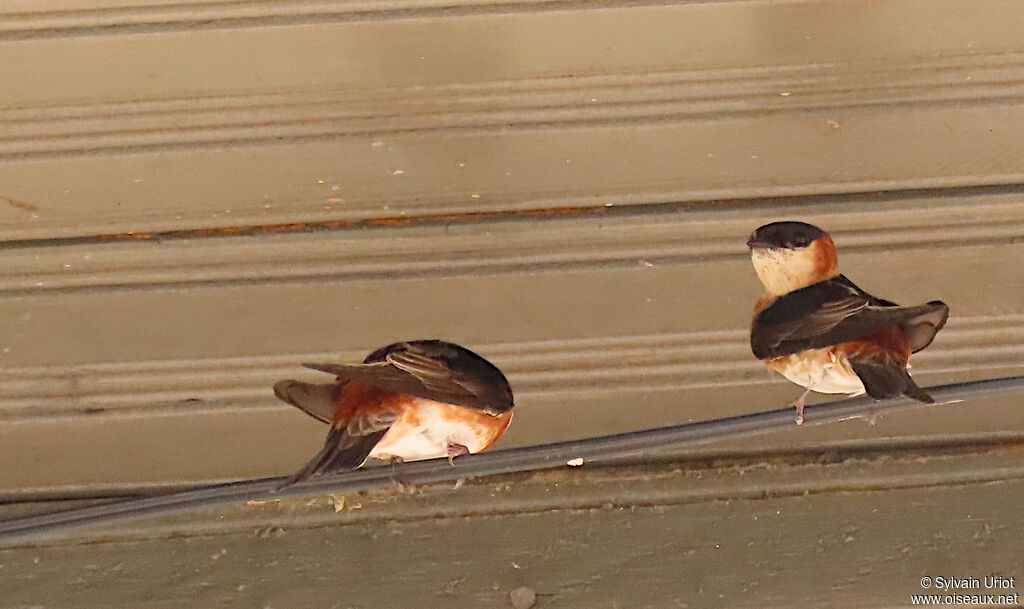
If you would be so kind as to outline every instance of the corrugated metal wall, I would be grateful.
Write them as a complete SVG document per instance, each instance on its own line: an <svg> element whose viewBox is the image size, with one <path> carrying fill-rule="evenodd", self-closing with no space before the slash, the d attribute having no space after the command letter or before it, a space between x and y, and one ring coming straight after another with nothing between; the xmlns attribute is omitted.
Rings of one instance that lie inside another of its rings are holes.
<svg viewBox="0 0 1024 609"><path fill-rule="evenodd" d="M165 2L110 0L36 2L9 0L0 7L0 418L0 495L17 498L289 473L320 447L322 427L274 399L269 386L281 377L317 378L297 365L308 360L353 360L394 339L444 337L472 347L506 370L517 395L518 416L501 446L532 444L754 411L790 402L798 390L753 361L746 342L750 313L760 289L746 257L745 236L764 221L793 218L819 223L835 235L844 269L863 289L903 303L945 299L954 315L933 346L915 358L914 376L926 384L1021 373L1024 355L1024 10L1010 0L656 2L432 0ZM1024 431L1019 399L1004 399L884 418L879 424L797 429L760 441L720 447L730 451L872 446L891 439L992 440Z"/></svg>

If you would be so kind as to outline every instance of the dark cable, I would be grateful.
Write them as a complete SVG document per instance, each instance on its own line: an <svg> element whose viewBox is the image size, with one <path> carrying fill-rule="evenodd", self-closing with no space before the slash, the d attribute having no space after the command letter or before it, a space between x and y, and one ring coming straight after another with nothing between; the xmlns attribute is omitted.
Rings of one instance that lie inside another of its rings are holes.
<svg viewBox="0 0 1024 609"><path fill-rule="evenodd" d="M582 459L584 463L592 463L762 434L795 427L793 407L776 410L620 434L462 456L452 466L444 459L412 462L390 467L373 467L318 477L279 491L274 490L286 477L251 480L215 485L153 497L129 500L41 515L0 521L0 541L103 523L121 522L138 518L210 507L240 501L316 494L350 492L391 485L398 481L407 484L419 484L567 466L568 461ZM876 402L864 396L810 406L805 412L805 426L822 424L931 406L905 398ZM1024 392L1024 375L971 382L957 383L926 388L939 404Z"/></svg>

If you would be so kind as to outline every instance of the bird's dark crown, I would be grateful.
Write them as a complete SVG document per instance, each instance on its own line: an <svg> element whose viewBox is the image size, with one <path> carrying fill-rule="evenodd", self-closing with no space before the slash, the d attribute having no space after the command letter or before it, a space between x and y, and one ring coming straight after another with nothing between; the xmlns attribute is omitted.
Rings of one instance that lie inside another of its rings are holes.
<svg viewBox="0 0 1024 609"><path fill-rule="evenodd" d="M796 221L782 221L764 225L755 230L751 235L747 243L749 248L778 249L800 249L806 247L821 237L826 236L826 232L813 225Z"/></svg>

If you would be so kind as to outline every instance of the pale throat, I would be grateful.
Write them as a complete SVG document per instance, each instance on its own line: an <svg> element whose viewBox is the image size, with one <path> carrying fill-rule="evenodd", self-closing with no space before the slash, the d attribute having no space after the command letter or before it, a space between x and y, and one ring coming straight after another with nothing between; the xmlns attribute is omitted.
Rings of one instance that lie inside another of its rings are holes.
<svg viewBox="0 0 1024 609"><path fill-rule="evenodd" d="M821 251L819 242L799 250L781 249L753 249L751 256L753 266L768 295L778 297L836 276L840 273L833 255Z"/></svg>

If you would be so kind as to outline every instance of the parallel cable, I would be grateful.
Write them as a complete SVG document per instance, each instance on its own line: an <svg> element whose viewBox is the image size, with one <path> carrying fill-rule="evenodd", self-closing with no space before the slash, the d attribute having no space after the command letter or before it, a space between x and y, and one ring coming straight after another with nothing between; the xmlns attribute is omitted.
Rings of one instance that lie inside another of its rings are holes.
<svg viewBox="0 0 1024 609"><path fill-rule="evenodd" d="M256 479L208 486L146 498L128 500L40 515L0 521L0 542L81 527L201 509L242 501L358 491L395 484L421 484L601 462L765 434L795 427L793 407L639 431L462 456L452 466L444 459L412 462L389 467L373 467L318 477L284 489L276 490L286 477ZM958 383L925 388L937 403L927 404L903 398L878 402L866 397L851 398L807 407L804 426L817 425L963 401L1024 393L1024 375Z"/></svg>

